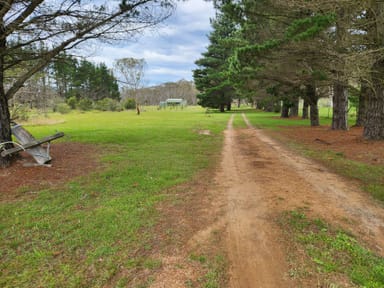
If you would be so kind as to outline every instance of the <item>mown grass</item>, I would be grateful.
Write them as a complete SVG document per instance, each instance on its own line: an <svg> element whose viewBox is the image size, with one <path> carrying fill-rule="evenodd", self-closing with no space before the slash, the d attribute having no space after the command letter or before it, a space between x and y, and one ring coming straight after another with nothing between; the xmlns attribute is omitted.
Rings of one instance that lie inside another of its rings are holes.
<svg viewBox="0 0 384 288"><path fill-rule="evenodd" d="M108 283L117 287L131 283L136 278L135 273L138 269L157 269L161 264L152 259L141 259L143 252L150 249L153 242L151 230L159 216L154 206L167 197L162 191L166 188L187 181L217 160L222 142L222 131L226 125L229 115L216 114L208 115L198 109L187 109L182 111L157 111L145 112L138 116L131 112L97 112L73 113L66 115L51 115L53 125L28 125L27 129L36 137L47 136L56 130L65 132L66 136L62 141L80 142L98 145L101 152L101 163L104 168L87 176L71 181L59 189L49 189L38 192L35 199L22 199L18 201L0 204L0 216L2 220L0 226L1 239L0 246L0 287L102 287ZM212 135L200 135L198 130L210 130ZM148 285L148 278L141 286ZM57 117L61 121L54 121Z"/></svg>
<svg viewBox="0 0 384 288"><path fill-rule="evenodd" d="M310 126L310 119L292 118L281 118L279 113L264 112L252 110L253 109L243 110L247 117L254 127L274 130L278 130L282 127L289 126ZM328 115L328 110L323 107L320 111L320 125L330 125L331 119Z"/></svg>
<svg viewBox="0 0 384 288"><path fill-rule="evenodd" d="M311 219L307 217L303 211L295 210L286 213L281 217L280 223L284 228L285 233L299 243L300 247L295 249L303 249L315 268L313 270L319 274L320 284L323 285L331 279L335 279L339 278L344 279L345 275L355 284L359 287L374 288L384 287L384 259L376 255L362 245L350 234L340 229L338 229L320 219ZM308 267L299 267L295 266L295 271L308 269ZM326 287L341 287L336 283L331 283L334 285Z"/></svg>

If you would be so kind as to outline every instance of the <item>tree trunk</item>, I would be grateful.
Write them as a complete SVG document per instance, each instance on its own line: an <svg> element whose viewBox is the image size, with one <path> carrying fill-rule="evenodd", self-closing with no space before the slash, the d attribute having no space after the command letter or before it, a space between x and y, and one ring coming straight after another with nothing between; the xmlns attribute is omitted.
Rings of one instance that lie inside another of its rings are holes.
<svg viewBox="0 0 384 288"><path fill-rule="evenodd" d="M319 118L318 101L318 98L316 94L316 89L314 85L307 85L306 94L308 101L308 102L310 109L310 122L311 126L318 126L320 125Z"/></svg>
<svg viewBox="0 0 384 288"><path fill-rule="evenodd" d="M274 112L275 108L274 110L275 106L274 108L274 101L270 99L269 98L266 102L264 107L263 108L264 111L267 112Z"/></svg>
<svg viewBox="0 0 384 288"><path fill-rule="evenodd" d="M369 88L371 91L367 94L366 111L366 116L363 134L364 138L374 140L384 140L384 65L384 59L381 56L372 66L370 75L372 84ZM384 46L384 3L380 0L372 0L370 3L370 8L367 13L368 17L374 20L374 25L371 25L371 29L368 30L367 36L371 39L374 49L382 49Z"/></svg>
<svg viewBox="0 0 384 288"><path fill-rule="evenodd" d="M307 100L305 98L303 102L302 113L302 119L308 119L308 109L309 105Z"/></svg>
<svg viewBox="0 0 384 288"><path fill-rule="evenodd" d="M332 129L335 130L348 130L348 89L346 85L342 83L338 82L336 82L333 87L333 108L332 125Z"/></svg>
<svg viewBox="0 0 384 288"><path fill-rule="evenodd" d="M232 104L230 100L227 105L227 111L231 111L231 108Z"/></svg>
<svg viewBox="0 0 384 288"><path fill-rule="evenodd" d="M373 86L371 91L367 94L366 121L365 121L363 134L364 138L374 140L384 140L384 82L383 78L384 72L384 60L380 60L375 63L372 68L372 82Z"/></svg>
<svg viewBox="0 0 384 288"><path fill-rule="evenodd" d="M356 121L355 126L359 127L363 127L365 122L366 116L366 100L368 97L368 93L372 92L371 88L370 90L368 84L366 81L361 81L361 87L359 97L359 101L357 111L357 117Z"/></svg>
<svg viewBox="0 0 384 288"><path fill-rule="evenodd" d="M220 112L225 112L225 104L220 104Z"/></svg>
<svg viewBox="0 0 384 288"><path fill-rule="evenodd" d="M0 40L0 143L8 142L12 140L11 136L10 115L8 103L8 99L6 98L4 84L5 79L4 78L4 57L1 52L5 50L6 46L6 40ZM11 162L10 157L0 157L0 167L4 168L5 167L9 166ZM11 148L13 145L9 143L0 146L0 150L4 148ZM4 30L4 23L2 19L0 19L0 31L3 32ZM3 4L0 4L1 9Z"/></svg>
<svg viewBox="0 0 384 288"><path fill-rule="evenodd" d="M292 101L292 106L290 107L290 111L289 116L292 117L297 117L299 112L299 97L294 97L294 99Z"/></svg>
<svg viewBox="0 0 384 288"><path fill-rule="evenodd" d="M316 102L316 103L310 105L310 122L312 127L318 126L320 125L319 118L319 112L317 103L317 99Z"/></svg>
<svg viewBox="0 0 384 288"><path fill-rule="evenodd" d="M281 112L281 118L289 118L289 114L290 104L288 101L283 101Z"/></svg>
<svg viewBox="0 0 384 288"><path fill-rule="evenodd" d="M0 92L0 139L1 151L3 148L7 149L13 147L13 144L9 143L2 145L1 144L1 143L8 142L12 140L11 136L10 115L8 105L8 101L5 96L4 90L2 86L2 84L0 84L1 85ZM1 157L0 155L0 167L5 168L3 167L8 167L10 164L11 158L9 157Z"/></svg>
<svg viewBox="0 0 384 288"><path fill-rule="evenodd" d="M346 48L347 38L350 19L350 13L348 8L338 7L337 12L336 31L336 37L335 48L336 52L340 55L335 63L335 76L336 78L333 85L333 107L332 124L331 128L334 130L348 130L348 90L347 79L345 74L346 64L343 55L347 53Z"/></svg>

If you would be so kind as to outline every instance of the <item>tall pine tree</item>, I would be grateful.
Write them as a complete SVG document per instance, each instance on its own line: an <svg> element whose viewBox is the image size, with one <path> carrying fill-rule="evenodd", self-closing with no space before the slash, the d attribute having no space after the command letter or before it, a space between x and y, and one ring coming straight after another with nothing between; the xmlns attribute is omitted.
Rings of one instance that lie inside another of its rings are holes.
<svg viewBox="0 0 384 288"><path fill-rule="evenodd" d="M206 52L202 53L202 57L194 63L199 67L192 72L196 87L200 92L197 97L199 98L198 104L204 107L217 108L222 112L231 109L231 103L235 96L235 90L230 80L228 71L229 65L228 59L232 55L234 48L231 40L234 36L236 32L236 25L225 14L218 10L217 14L215 19L211 21L213 29L209 36L210 44L208 47Z"/></svg>

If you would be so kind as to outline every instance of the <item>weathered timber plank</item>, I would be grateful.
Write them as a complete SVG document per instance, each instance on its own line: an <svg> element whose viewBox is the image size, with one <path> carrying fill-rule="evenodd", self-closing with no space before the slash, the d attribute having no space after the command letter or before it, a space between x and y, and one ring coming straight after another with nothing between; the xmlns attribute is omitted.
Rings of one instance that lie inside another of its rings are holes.
<svg viewBox="0 0 384 288"><path fill-rule="evenodd" d="M1 156L5 156L35 147L47 142L49 142L53 140L64 136L64 134L63 132L59 132L55 134L41 139L39 140L35 140L29 143L27 143L23 145L20 145L23 147L17 146L15 147L1 152Z"/></svg>

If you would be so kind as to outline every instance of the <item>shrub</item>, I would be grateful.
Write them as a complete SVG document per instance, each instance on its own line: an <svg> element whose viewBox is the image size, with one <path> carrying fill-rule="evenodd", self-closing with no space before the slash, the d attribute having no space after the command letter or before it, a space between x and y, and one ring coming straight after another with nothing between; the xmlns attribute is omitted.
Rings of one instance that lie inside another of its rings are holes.
<svg viewBox="0 0 384 288"><path fill-rule="evenodd" d="M71 108L68 104L64 103L59 103L54 107L54 111L57 112L61 113L62 114L66 114L70 112L71 110Z"/></svg>
<svg viewBox="0 0 384 288"><path fill-rule="evenodd" d="M78 108L83 111L88 111L92 109L92 103L93 105L92 101L86 98L82 98L84 99L80 99L77 105Z"/></svg>
<svg viewBox="0 0 384 288"><path fill-rule="evenodd" d="M121 104L116 100L109 98L105 98L95 102L94 108L97 110L104 111L121 111L122 109Z"/></svg>
<svg viewBox="0 0 384 288"><path fill-rule="evenodd" d="M94 103L94 109L102 111L106 111L110 110L108 108L109 104L107 98L106 98L99 100Z"/></svg>
<svg viewBox="0 0 384 288"><path fill-rule="evenodd" d="M76 109L77 103L77 98L74 96L69 97L66 101L66 102L69 106L72 109Z"/></svg>
<svg viewBox="0 0 384 288"><path fill-rule="evenodd" d="M124 109L128 109L127 110L131 109L135 109L136 107L136 103L135 99L131 98L127 98L127 100L126 98L123 104Z"/></svg>
<svg viewBox="0 0 384 288"><path fill-rule="evenodd" d="M30 115L30 110L28 106L29 105L17 104L12 105L10 108L11 119L15 121L16 120L26 121L29 119Z"/></svg>

